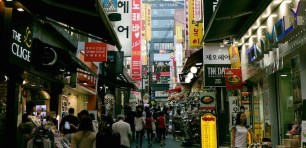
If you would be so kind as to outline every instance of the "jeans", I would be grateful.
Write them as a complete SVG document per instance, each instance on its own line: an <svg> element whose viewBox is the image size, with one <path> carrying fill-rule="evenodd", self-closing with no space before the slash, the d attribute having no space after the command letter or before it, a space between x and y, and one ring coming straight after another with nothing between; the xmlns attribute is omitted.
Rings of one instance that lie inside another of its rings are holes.
<svg viewBox="0 0 306 148"><path fill-rule="evenodd" d="M144 130L140 130L142 131L136 131L136 144L138 147L138 143L140 147L142 147L142 143L144 134Z"/></svg>
<svg viewBox="0 0 306 148"><path fill-rule="evenodd" d="M153 139L153 132L152 128L147 128L147 132L148 144L151 144Z"/></svg>

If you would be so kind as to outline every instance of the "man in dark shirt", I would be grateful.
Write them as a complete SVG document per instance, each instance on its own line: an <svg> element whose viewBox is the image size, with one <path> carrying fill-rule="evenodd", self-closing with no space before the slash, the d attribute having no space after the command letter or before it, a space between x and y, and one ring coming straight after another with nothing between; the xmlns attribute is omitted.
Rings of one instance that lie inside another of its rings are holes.
<svg viewBox="0 0 306 148"><path fill-rule="evenodd" d="M75 111L74 108L69 108L68 111L68 115L63 117L60 123L60 127L59 128L61 132L62 133L63 133L66 138L70 141L71 135L71 134L76 132L77 130L77 128L79 124L79 120L74 114Z"/></svg>

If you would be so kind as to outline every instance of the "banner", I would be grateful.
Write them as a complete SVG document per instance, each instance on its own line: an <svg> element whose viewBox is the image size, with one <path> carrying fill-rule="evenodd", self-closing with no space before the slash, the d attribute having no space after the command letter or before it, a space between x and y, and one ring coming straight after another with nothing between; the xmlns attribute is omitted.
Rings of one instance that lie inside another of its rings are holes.
<svg viewBox="0 0 306 148"><path fill-rule="evenodd" d="M231 45L228 49L230 61L231 61L231 68L240 68L241 66L240 58L239 54L238 47L234 45Z"/></svg>
<svg viewBox="0 0 306 148"><path fill-rule="evenodd" d="M132 46L132 19L131 21L132 15L132 6L131 1L127 0L119 0L118 3L117 13L120 13L121 15L121 20L114 23L115 25L114 29L122 46L121 52L122 51L124 51L124 56L131 56Z"/></svg>
<svg viewBox="0 0 306 148"><path fill-rule="evenodd" d="M89 62L106 62L107 60L107 54L106 43L100 42L85 42L85 46L84 48L85 50L84 61Z"/></svg>
<svg viewBox="0 0 306 148"><path fill-rule="evenodd" d="M225 75L226 89L229 90L234 90L241 89L243 85L242 78L242 73L240 68L238 69L225 69Z"/></svg>
<svg viewBox="0 0 306 148"><path fill-rule="evenodd" d="M139 0L133 0L132 3L132 44L131 66L131 78L134 80L141 80L141 70L142 66L141 61L141 22L141 1Z"/></svg>
<svg viewBox="0 0 306 148"><path fill-rule="evenodd" d="M203 33L203 21L195 21L194 14L194 0L188 0L188 18L189 40L189 46L192 47L197 47L202 46L201 41L202 41Z"/></svg>

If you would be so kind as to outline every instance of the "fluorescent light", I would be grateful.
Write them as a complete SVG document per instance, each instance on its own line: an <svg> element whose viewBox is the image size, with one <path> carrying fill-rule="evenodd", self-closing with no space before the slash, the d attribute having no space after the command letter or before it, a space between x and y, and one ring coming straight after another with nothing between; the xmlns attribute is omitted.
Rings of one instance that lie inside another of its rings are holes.
<svg viewBox="0 0 306 148"><path fill-rule="evenodd" d="M197 67L198 66L202 65L202 63L196 63Z"/></svg>
<svg viewBox="0 0 306 148"><path fill-rule="evenodd" d="M283 77L287 77L287 75L286 74L282 74L279 76Z"/></svg>
<svg viewBox="0 0 306 148"><path fill-rule="evenodd" d="M17 8L17 9L19 12L23 12L25 10L22 8Z"/></svg>
<svg viewBox="0 0 306 148"><path fill-rule="evenodd" d="M292 0L283 0L283 3L292 3Z"/></svg>
<svg viewBox="0 0 306 148"><path fill-rule="evenodd" d="M277 17L279 15L275 14L270 14L269 17Z"/></svg>
<svg viewBox="0 0 306 148"><path fill-rule="evenodd" d="M273 0L273 3L276 4L280 4L283 0Z"/></svg>

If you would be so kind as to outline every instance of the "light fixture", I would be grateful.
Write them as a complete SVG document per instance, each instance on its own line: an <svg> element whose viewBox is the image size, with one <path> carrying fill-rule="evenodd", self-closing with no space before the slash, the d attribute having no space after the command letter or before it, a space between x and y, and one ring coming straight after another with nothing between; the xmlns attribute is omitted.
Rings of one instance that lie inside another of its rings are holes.
<svg viewBox="0 0 306 148"><path fill-rule="evenodd" d="M190 72L187 74L187 78L192 79L193 79L194 75L194 74Z"/></svg>
<svg viewBox="0 0 306 148"><path fill-rule="evenodd" d="M273 0L273 3L276 4L280 4L283 0Z"/></svg>
<svg viewBox="0 0 306 148"><path fill-rule="evenodd" d="M190 73L196 74L197 72L197 68L193 66L192 66L190 70L192 72ZM201 64L202 64L202 63L201 62Z"/></svg>
<svg viewBox="0 0 306 148"><path fill-rule="evenodd" d="M283 77L287 77L287 74L282 74L279 76Z"/></svg>
<svg viewBox="0 0 306 148"><path fill-rule="evenodd" d="M190 83L191 81L191 79L187 78L185 79L185 83Z"/></svg>
<svg viewBox="0 0 306 148"><path fill-rule="evenodd" d="M196 63L197 66L201 66L203 64L201 63Z"/></svg>
<svg viewBox="0 0 306 148"><path fill-rule="evenodd" d="M67 79L71 77L71 74L68 70L65 74L65 78Z"/></svg>
<svg viewBox="0 0 306 148"><path fill-rule="evenodd" d="M17 9L19 12L23 12L25 10L22 8L17 8Z"/></svg>

